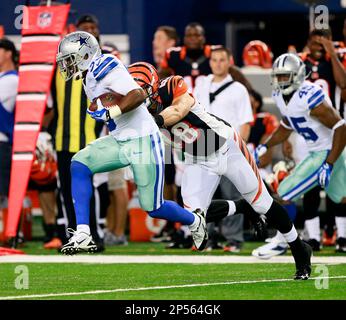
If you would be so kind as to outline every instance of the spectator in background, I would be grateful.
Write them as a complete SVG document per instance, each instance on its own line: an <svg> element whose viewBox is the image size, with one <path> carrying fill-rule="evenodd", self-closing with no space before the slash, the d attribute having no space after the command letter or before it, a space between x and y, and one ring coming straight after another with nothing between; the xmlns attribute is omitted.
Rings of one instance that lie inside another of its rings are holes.
<svg viewBox="0 0 346 320"><path fill-rule="evenodd" d="M248 140L250 132L250 124L253 120L253 116L252 111L249 94L245 86L239 82L234 80L228 71L231 64L231 53L227 48L219 47L211 51L210 61L209 61L212 73L205 77L200 79L195 88L194 94L199 102L206 107L207 111L230 123L239 133L245 142Z"/></svg>
<svg viewBox="0 0 346 320"><path fill-rule="evenodd" d="M343 118L346 119L346 88L341 89L338 85L336 88L335 97L335 106ZM343 37L344 37L343 41L336 42L336 44L334 41L334 46L336 47L336 51L340 61L341 61L345 70L346 66L346 18L345 18L343 26Z"/></svg>
<svg viewBox="0 0 346 320"><path fill-rule="evenodd" d="M260 144L265 142L273 132L277 129L278 125L278 121L275 115L271 114L267 112L262 112L263 101L261 94L254 90L252 90L249 92L254 121L250 123L251 127L250 132L247 142L248 149L252 153L256 147ZM263 179L265 179L266 175L271 172L272 156L272 150L269 151L271 152L267 152L264 157L261 158L260 167L260 172Z"/></svg>
<svg viewBox="0 0 346 320"><path fill-rule="evenodd" d="M194 89L197 80L199 76L207 75L211 73L209 62L211 51L215 46L206 44L205 31L202 25L196 22L192 22L185 27L184 40L184 45L181 47L172 48L167 50L165 57L161 63L159 71L161 77L174 74L183 76L191 91ZM251 88L250 84L237 68L232 64L229 71L234 79L244 84L247 88Z"/></svg>
<svg viewBox="0 0 346 320"><path fill-rule="evenodd" d="M175 28L171 26L159 26L156 30L154 34L154 37L152 43L153 56L156 66L160 66L163 59L164 59L166 51L170 48L175 47L178 45L179 41L179 37Z"/></svg>
<svg viewBox="0 0 346 320"><path fill-rule="evenodd" d="M17 53L14 43L4 38L5 39L0 39L0 206L7 207L7 200L9 189L11 167L12 147L13 137L14 121L15 103L17 94L18 80L18 74L16 69Z"/></svg>
<svg viewBox="0 0 346 320"><path fill-rule="evenodd" d="M120 60L121 60L121 55L119 50L117 46L110 42L106 42L102 44L101 49L103 53L111 54L115 56Z"/></svg>
<svg viewBox="0 0 346 320"><path fill-rule="evenodd" d="M244 47L243 52L243 63L245 67L252 67L254 66L269 69L272 67L272 54L270 48L263 42L259 40L255 40L251 41Z"/></svg>
<svg viewBox="0 0 346 320"><path fill-rule="evenodd" d="M76 26L78 30L87 32L93 35L97 40L100 44L100 37L99 22L96 16L89 14L88 14L81 16L76 22Z"/></svg>
<svg viewBox="0 0 346 320"><path fill-rule="evenodd" d="M28 188L34 190L38 191L39 202L42 211L43 221L42 220L45 236L43 240L45 249L58 249L61 247L62 243L58 236L56 221L56 196L57 182L56 178L57 168L57 164L55 158L53 149L52 136L48 131L47 122L47 117L44 115L41 131L39 134L36 146L35 155L30 174L30 178Z"/></svg>
<svg viewBox="0 0 346 320"><path fill-rule="evenodd" d="M248 140L250 133L250 124L253 120L253 117L249 94L245 86L238 81L234 81L232 77L229 73L229 69L232 62L230 51L226 48L221 47L212 49L209 61L212 73L197 82L194 93L196 98L204 106L208 112L229 123L239 132L244 141ZM227 241L224 251L231 252L239 252L241 245L244 240L243 233L243 215L239 214L222 219L222 233ZM239 200L241 196L237 190L227 179L223 178L220 184L221 195L223 199ZM209 248L218 248L216 234L209 243ZM213 234L211 225L208 230ZM218 197L218 192L216 192L216 197Z"/></svg>
<svg viewBox="0 0 346 320"><path fill-rule="evenodd" d="M334 47L332 40L332 34L330 29L315 29L310 32L307 43L308 51L300 54L300 56L305 63L306 69L307 79L321 86L331 99L333 107L339 109L340 115L345 118L340 109L341 105L337 105L336 101L340 100L341 91L346 89L346 72L342 62L345 63L346 57L341 61ZM318 213L318 206L320 202L319 187L316 187L304 195L306 206L303 207L309 208L308 212L305 212L306 216L305 226L309 235L309 243L315 251L320 251L320 219ZM323 240L325 245L330 245L334 243L334 217L335 215L336 228L340 224L340 230L342 225L346 223L346 204L335 204L327 195L326 199L327 203L327 224L324 231Z"/></svg>

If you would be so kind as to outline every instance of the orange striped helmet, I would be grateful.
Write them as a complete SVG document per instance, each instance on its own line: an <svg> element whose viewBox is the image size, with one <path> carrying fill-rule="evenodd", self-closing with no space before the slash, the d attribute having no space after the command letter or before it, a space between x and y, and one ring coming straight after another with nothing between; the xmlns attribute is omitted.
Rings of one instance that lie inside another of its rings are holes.
<svg viewBox="0 0 346 320"><path fill-rule="evenodd" d="M152 65L148 63L144 62L137 62L128 66L128 70L131 75L134 79L148 94L150 96L157 91L159 84L159 78L158 73L155 67Z"/></svg>
<svg viewBox="0 0 346 320"><path fill-rule="evenodd" d="M271 68L272 64L272 54L268 46L263 42L259 40L255 40L251 41L244 47L243 52L243 62L245 66L259 66L265 68Z"/></svg>

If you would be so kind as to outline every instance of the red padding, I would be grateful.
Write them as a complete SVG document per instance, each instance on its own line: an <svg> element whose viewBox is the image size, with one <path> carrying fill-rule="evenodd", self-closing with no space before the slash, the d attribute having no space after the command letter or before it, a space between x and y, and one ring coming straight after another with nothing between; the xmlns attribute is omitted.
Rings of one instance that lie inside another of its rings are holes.
<svg viewBox="0 0 346 320"><path fill-rule="evenodd" d="M35 148L36 146L36 142L39 132L37 131L15 131L14 134L13 152L15 152L20 151L18 152L28 151L32 152Z"/></svg>
<svg viewBox="0 0 346 320"><path fill-rule="evenodd" d="M15 237L22 207L22 203L25 195L29 178L32 162L28 160L12 160L11 176L11 180L9 194L10 194L8 206L9 207L7 223L6 222L5 236L6 238Z"/></svg>
<svg viewBox="0 0 346 320"><path fill-rule="evenodd" d="M51 75L52 71L26 71L24 72L20 72L19 75L20 80L19 82L18 91L21 92L45 92L49 91L50 87L50 83Z"/></svg>
<svg viewBox="0 0 346 320"><path fill-rule="evenodd" d="M55 63L56 56L58 44L58 42L55 41L51 42L34 42L22 43L20 58L20 64L27 63L35 63L42 62Z"/></svg>
<svg viewBox="0 0 346 320"><path fill-rule="evenodd" d="M67 16L70 9L70 4L64 4L66 5L52 6L48 7L46 6L24 7L23 22L22 35L39 34L60 34L64 28L66 24Z"/></svg>
<svg viewBox="0 0 346 320"><path fill-rule="evenodd" d="M16 122L35 122L40 123L44 113L46 102L45 100L41 101L17 101L16 106Z"/></svg>

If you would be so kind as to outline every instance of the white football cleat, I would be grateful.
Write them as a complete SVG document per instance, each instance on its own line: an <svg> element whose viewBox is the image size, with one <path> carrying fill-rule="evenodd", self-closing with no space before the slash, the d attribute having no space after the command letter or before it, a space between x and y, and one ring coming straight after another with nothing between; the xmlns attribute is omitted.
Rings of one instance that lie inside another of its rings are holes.
<svg viewBox="0 0 346 320"><path fill-rule="evenodd" d="M286 254L288 247L288 243L286 242L280 241L275 237L273 238L272 238L270 242L252 251L252 255L260 259L269 259L274 256Z"/></svg>
<svg viewBox="0 0 346 320"><path fill-rule="evenodd" d="M86 252L93 253L97 251L98 249L92 238L90 234L83 232L74 231L73 229L69 228L66 230L73 235L65 245L61 248L60 252L67 255L73 255L82 252Z"/></svg>
<svg viewBox="0 0 346 320"><path fill-rule="evenodd" d="M200 219L199 223L196 229L192 231L191 229L191 233L195 247L200 251L204 250L206 246L208 238L208 234L206 224L205 213L199 209L196 209L194 212Z"/></svg>

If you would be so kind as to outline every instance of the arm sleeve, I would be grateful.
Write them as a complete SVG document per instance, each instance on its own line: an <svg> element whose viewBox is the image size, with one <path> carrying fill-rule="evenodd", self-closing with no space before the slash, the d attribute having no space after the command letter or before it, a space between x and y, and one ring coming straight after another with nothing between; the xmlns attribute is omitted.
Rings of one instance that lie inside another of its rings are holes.
<svg viewBox="0 0 346 320"><path fill-rule="evenodd" d="M173 100L184 94L188 91L188 87L186 83L182 77L180 76L174 76L170 81L170 83L168 83L168 86L172 85L173 96Z"/></svg>

